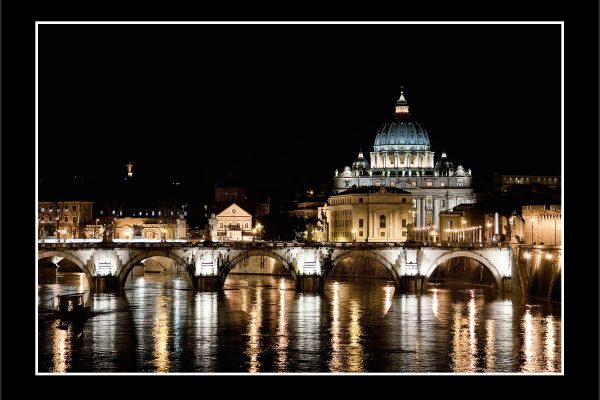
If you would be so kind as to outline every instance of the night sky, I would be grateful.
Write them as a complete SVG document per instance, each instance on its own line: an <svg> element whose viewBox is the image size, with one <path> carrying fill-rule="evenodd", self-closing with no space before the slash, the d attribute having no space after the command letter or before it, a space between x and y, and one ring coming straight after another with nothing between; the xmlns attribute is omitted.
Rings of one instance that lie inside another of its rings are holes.
<svg viewBox="0 0 600 400"><path fill-rule="evenodd" d="M359 148L370 152L379 126L390 119L402 84L413 116L427 129L437 161L444 147L450 160L481 177L492 173L561 174L561 48L560 25L108 25L40 25L39 30L39 174L42 179L61 177L66 186L71 176L125 176L127 161L134 163L134 175L154 179L176 179L195 184L199 192L230 173L260 191L297 190L331 181L335 168L341 170L355 160Z"/></svg>

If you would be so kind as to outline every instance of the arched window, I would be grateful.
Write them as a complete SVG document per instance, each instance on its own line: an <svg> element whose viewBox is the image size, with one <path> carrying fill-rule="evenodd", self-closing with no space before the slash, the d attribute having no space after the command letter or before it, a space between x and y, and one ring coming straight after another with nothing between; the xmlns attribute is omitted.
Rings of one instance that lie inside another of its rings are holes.
<svg viewBox="0 0 600 400"><path fill-rule="evenodd" d="M381 215L380 218L380 228L386 228L386 219L385 215Z"/></svg>

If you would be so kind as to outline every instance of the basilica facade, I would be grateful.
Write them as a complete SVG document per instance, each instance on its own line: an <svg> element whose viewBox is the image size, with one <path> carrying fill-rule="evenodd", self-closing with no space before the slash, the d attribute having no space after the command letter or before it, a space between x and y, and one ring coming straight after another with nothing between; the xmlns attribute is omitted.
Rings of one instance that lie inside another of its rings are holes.
<svg viewBox="0 0 600 400"><path fill-rule="evenodd" d="M402 90L392 118L392 120L383 124L376 135L369 163L361 149L351 167L347 165L341 173L336 169L333 181L333 194L339 194L353 188L381 186L401 189L411 193L414 219L413 223L417 230L433 232L433 238L439 238L439 231L449 227L440 227L440 212L449 211L457 205L475 203L475 198L473 192L471 170L467 170L461 165L455 166L444 151L436 162L434 150L432 151L428 134L423 125L417 122L409 112L409 106Z"/></svg>

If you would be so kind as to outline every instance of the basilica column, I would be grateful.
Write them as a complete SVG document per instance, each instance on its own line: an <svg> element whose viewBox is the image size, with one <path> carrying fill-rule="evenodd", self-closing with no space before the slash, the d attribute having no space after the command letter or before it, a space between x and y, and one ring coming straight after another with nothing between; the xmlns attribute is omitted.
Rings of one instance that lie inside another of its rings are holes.
<svg viewBox="0 0 600 400"><path fill-rule="evenodd" d="M433 222L438 232L442 231L441 230L439 224L439 206L440 198L436 196L433 199ZM440 236L441 238L441 233Z"/></svg>
<svg viewBox="0 0 600 400"><path fill-rule="evenodd" d="M416 228L420 228L421 226L421 210L420 205L421 201L420 196L415 198L416 200L416 221L415 226Z"/></svg>
<svg viewBox="0 0 600 400"><path fill-rule="evenodd" d="M426 214L426 198L425 196L421 196L420 208L421 220L421 236L423 241L427 241L427 234L426 225L427 221Z"/></svg>

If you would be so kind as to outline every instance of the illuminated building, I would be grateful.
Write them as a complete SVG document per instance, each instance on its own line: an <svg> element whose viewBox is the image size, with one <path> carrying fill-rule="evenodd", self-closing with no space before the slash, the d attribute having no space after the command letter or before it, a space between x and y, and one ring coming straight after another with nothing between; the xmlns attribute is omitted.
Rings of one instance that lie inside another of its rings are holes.
<svg viewBox="0 0 600 400"><path fill-rule="evenodd" d="M93 201L56 201L54 202L42 201L38 203L38 238L47 237L54 237L64 239L78 238L83 237L84 233L85 225L93 222Z"/></svg>
<svg viewBox="0 0 600 400"><path fill-rule="evenodd" d="M353 241L360 242L401 242L409 240L409 232L412 227L412 210L413 196L407 191L397 188L391 188L370 186L350 189L328 198L326 206L319 208L323 233L322 240L326 242L349 242Z"/></svg>
<svg viewBox="0 0 600 400"><path fill-rule="evenodd" d="M231 240L235 241L244 240L252 240L253 236L252 227L252 215L247 212L236 204L234 203L216 215L216 228L217 236L219 241Z"/></svg>
<svg viewBox="0 0 600 400"><path fill-rule="evenodd" d="M382 186L403 189L412 194L416 228L424 230L430 227L435 230L440 229L439 212L450 210L457 205L475 203L475 198L471 187L472 179L471 170L465 170L462 165L455 166L443 151L440 159L434 163L434 153L431 149L428 134L424 127L413 118L409 111L409 107L402 90L399 99L397 100L393 120L383 124L377 133L374 143L374 150L370 154L371 164L366 160L362 151L358 153L358 158L351 167L346 166L342 172L335 171L333 186L333 192L338 194L353 188L373 186Z"/></svg>

